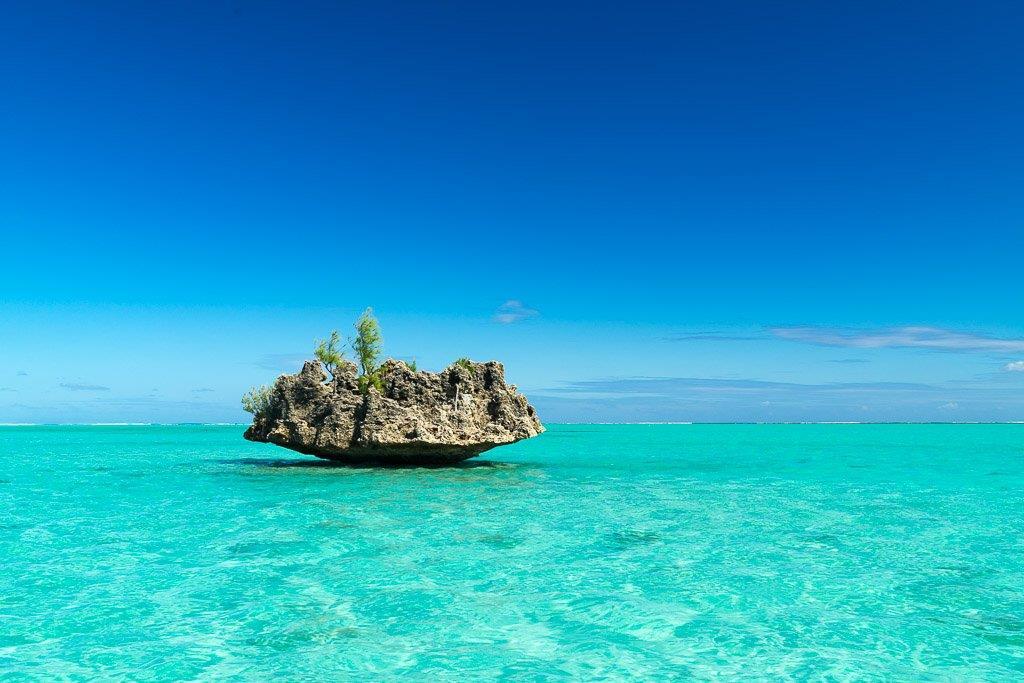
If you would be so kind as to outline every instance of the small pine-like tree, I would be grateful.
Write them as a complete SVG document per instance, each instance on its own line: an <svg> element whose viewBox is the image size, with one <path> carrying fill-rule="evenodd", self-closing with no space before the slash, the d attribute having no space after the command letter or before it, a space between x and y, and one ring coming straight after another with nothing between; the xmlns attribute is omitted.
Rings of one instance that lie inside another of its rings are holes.
<svg viewBox="0 0 1024 683"><path fill-rule="evenodd" d="M404 361L407 367L414 372L418 372L418 366L415 356L412 359Z"/></svg>
<svg viewBox="0 0 1024 683"><path fill-rule="evenodd" d="M331 332L329 340L316 340L315 343L314 355L324 366L333 380L337 369L344 357L344 352L341 348L341 339L337 330Z"/></svg>
<svg viewBox="0 0 1024 683"><path fill-rule="evenodd" d="M458 359L452 364L460 366L468 370L472 371L474 366L472 361L467 357L462 357Z"/></svg>
<svg viewBox="0 0 1024 683"><path fill-rule="evenodd" d="M382 336L378 322L373 314L372 308L367 308L360 317L355 324L356 336L352 342L352 348L360 365L362 375L366 377L374 377L379 367L380 356L382 351Z"/></svg>

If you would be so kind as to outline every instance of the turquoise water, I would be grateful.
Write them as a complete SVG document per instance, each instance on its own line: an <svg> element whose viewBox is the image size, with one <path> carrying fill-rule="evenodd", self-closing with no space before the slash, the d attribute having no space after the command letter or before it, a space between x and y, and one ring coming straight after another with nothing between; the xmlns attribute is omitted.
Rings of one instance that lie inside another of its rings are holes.
<svg viewBox="0 0 1024 683"><path fill-rule="evenodd" d="M494 451L459 468L389 470L336 467L273 447L245 442L236 426L0 427L0 676L146 679L413 678L534 680L554 678L719 677L1019 679L1024 673L1024 425L556 425L540 438Z"/></svg>

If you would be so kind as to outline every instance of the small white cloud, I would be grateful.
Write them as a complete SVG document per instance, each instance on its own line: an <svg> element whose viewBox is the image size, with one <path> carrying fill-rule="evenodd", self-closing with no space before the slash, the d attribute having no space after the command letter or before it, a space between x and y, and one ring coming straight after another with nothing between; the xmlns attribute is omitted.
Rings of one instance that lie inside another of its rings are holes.
<svg viewBox="0 0 1024 683"><path fill-rule="evenodd" d="M778 338L824 346L868 349L891 348L915 348L953 352L1024 352L1024 338L1001 338L930 327L916 326L872 330L810 327L774 328L769 331Z"/></svg>
<svg viewBox="0 0 1024 683"><path fill-rule="evenodd" d="M510 324L538 316L539 312L524 305L521 301L515 300L509 300L504 303L495 311L494 318L495 321L502 324Z"/></svg>
<svg viewBox="0 0 1024 683"><path fill-rule="evenodd" d="M954 402L950 401L938 407L942 410L955 410L959 408L958 402Z"/></svg>
<svg viewBox="0 0 1024 683"><path fill-rule="evenodd" d="M1004 370L1011 372L1024 372L1024 361L1015 361L1011 362L1004 366Z"/></svg>
<svg viewBox="0 0 1024 683"><path fill-rule="evenodd" d="M62 383L58 386L62 388L73 391L110 391L109 387L94 384L82 383Z"/></svg>

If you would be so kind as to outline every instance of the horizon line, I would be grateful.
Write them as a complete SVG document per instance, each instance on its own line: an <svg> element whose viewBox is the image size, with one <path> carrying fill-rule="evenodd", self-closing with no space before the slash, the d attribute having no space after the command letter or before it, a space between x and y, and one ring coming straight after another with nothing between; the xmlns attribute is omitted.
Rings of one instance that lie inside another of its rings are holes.
<svg viewBox="0 0 1024 683"><path fill-rule="evenodd" d="M646 425L650 426L681 425L826 425L997 425L1024 424L1024 420L990 421L898 421L891 421L647 421L625 422L548 422L544 424L565 426L588 425ZM122 427L172 426L249 426L250 422L40 422L0 422L0 427L63 427L86 426Z"/></svg>

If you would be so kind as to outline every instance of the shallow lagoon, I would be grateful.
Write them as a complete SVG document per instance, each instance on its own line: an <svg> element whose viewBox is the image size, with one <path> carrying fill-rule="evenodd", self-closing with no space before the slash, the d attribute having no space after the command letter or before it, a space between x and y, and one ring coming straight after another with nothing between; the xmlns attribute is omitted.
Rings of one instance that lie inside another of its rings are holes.
<svg viewBox="0 0 1024 683"><path fill-rule="evenodd" d="M513 680L674 675L913 677L1012 679L1024 675L1024 425L554 425L540 437L446 469L350 469L241 439L241 426L0 427L0 670L40 677L231 678L380 676L503 677Z"/></svg>

